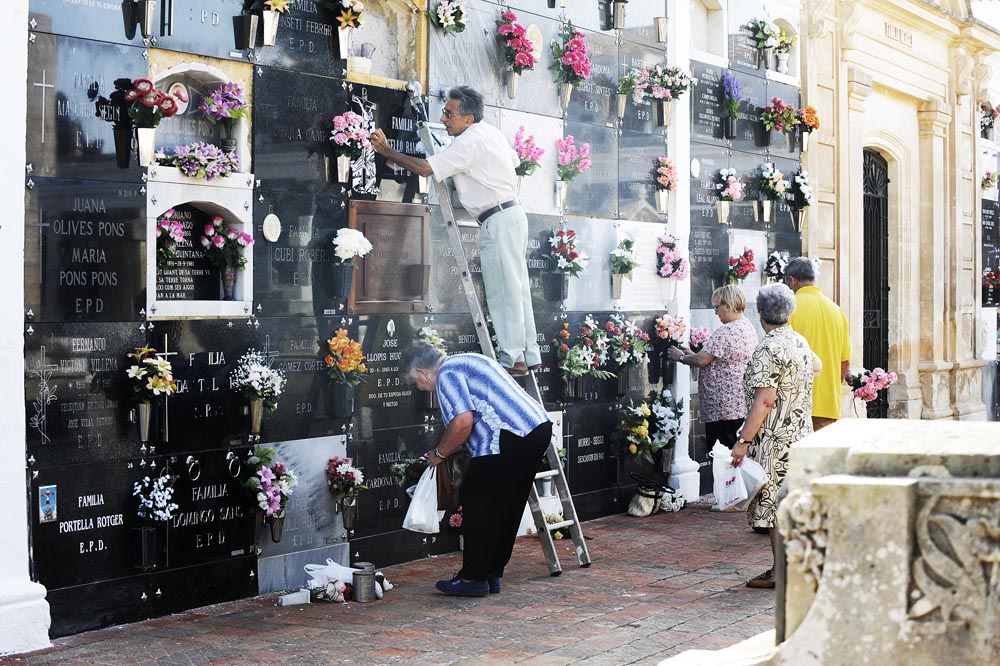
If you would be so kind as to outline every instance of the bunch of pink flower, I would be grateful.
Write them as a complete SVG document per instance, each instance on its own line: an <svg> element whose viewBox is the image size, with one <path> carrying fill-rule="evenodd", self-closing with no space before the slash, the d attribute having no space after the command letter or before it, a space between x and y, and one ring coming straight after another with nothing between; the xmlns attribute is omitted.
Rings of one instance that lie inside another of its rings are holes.
<svg viewBox="0 0 1000 666"><path fill-rule="evenodd" d="M678 246L679 239L668 233L658 238L659 244L657 250L657 272L660 277L682 280L687 278L689 270L689 265Z"/></svg>
<svg viewBox="0 0 1000 666"><path fill-rule="evenodd" d="M168 260L176 259L176 246L184 241L184 232L182 222L170 219L175 213L174 209L170 209L164 213L164 218L157 221L156 233L157 241L157 264L162 268Z"/></svg>
<svg viewBox="0 0 1000 666"><path fill-rule="evenodd" d="M535 59L533 54L534 46L526 37L526 30L521 24L517 23L517 15L509 11L505 11L497 22L499 36L503 43L504 55L508 64L514 72L519 74L526 70L534 69Z"/></svg>
<svg viewBox="0 0 1000 666"><path fill-rule="evenodd" d="M792 131L797 125L801 124L800 118L797 109L792 105L787 104L780 97L771 97L771 104L762 110L760 117L767 131L774 129L780 132Z"/></svg>
<svg viewBox="0 0 1000 666"><path fill-rule="evenodd" d="M669 346L679 346L683 343L683 339L688 327L683 316L679 315L675 316L666 313L654 321L654 332L657 339L662 341Z"/></svg>
<svg viewBox="0 0 1000 666"><path fill-rule="evenodd" d="M330 140L334 145L334 154L339 155L345 155L353 159L359 157L364 149L370 147L370 131L363 117L352 111L348 111L333 118L333 128L331 132Z"/></svg>
<svg viewBox="0 0 1000 666"><path fill-rule="evenodd" d="M232 227L223 229L223 217L215 216L212 223L204 226L203 233L200 242L212 264L218 267L226 266L241 269L248 263L243 251L254 242L253 237Z"/></svg>
<svg viewBox="0 0 1000 666"><path fill-rule="evenodd" d="M853 396L869 403L878 397L878 392L887 388L898 381L897 373L887 372L881 368L877 367L870 371L863 369L855 374L853 373L847 378L853 389Z"/></svg>
<svg viewBox="0 0 1000 666"><path fill-rule="evenodd" d="M538 160L546 152L536 144L533 135L528 135L525 139L526 128L522 125L518 129L515 135L515 143L514 147L517 154L520 159L520 164L516 167L515 171L518 176L531 176L540 165Z"/></svg>
<svg viewBox="0 0 1000 666"><path fill-rule="evenodd" d="M353 465L353 459L348 457L342 458L336 456L329 458L325 471L330 492L340 498L353 497L358 495L361 490L368 490L364 482L364 476L361 470Z"/></svg>
<svg viewBox="0 0 1000 666"><path fill-rule="evenodd" d="M456 512L451 515L448 522L450 527L457 529L461 529L463 522L463 517L462 508L463 507L459 506Z"/></svg>
<svg viewBox="0 0 1000 666"><path fill-rule="evenodd" d="M172 95L157 89L150 78L140 77L131 82L132 87L125 92L124 98L130 105L127 110L136 127L143 128L155 128L163 118L173 117L179 110L178 101L187 102L187 97L183 94Z"/></svg>
<svg viewBox="0 0 1000 666"><path fill-rule="evenodd" d="M698 353L703 349L704 345L708 340L710 336L709 329L704 327L692 327L690 332L689 341L689 346L694 353Z"/></svg>
<svg viewBox="0 0 1000 666"><path fill-rule="evenodd" d="M656 178L656 189L670 191L675 189L677 185L677 175L675 165L666 157L657 157Z"/></svg>
<svg viewBox="0 0 1000 666"><path fill-rule="evenodd" d="M584 171L590 168L592 161L589 157L590 145L582 142L577 150L573 134L557 141L558 155L558 179L568 182Z"/></svg>
<svg viewBox="0 0 1000 666"><path fill-rule="evenodd" d="M749 274L757 271L757 267L754 263L754 254L751 248L745 247L744 252L738 256L730 256L728 260L729 267L724 275L728 283L738 284L743 282Z"/></svg>
<svg viewBox="0 0 1000 666"><path fill-rule="evenodd" d="M592 69L591 62L587 53L583 33L575 29L571 22L567 22L566 26L559 31L559 40L551 42L551 49L553 57L553 64L549 67L556 72L556 83L563 83L576 84L590 76Z"/></svg>
<svg viewBox="0 0 1000 666"><path fill-rule="evenodd" d="M715 184L715 188L721 201L737 201L741 199L743 195L743 185L736 173L735 169L727 168L719 171L719 182Z"/></svg>

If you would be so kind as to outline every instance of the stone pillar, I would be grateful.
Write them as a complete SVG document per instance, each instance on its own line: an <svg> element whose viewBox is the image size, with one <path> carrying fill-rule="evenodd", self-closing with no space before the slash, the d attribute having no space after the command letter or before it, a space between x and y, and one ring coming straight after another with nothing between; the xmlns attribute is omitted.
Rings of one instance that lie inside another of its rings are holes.
<svg viewBox="0 0 1000 666"><path fill-rule="evenodd" d="M947 170L948 159L947 144L948 126L952 118L945 103L935 98L923 103L918 113L920 141L917 159L921 164L919 188L922 194L919 216L920 258L920 358L919 369L923 400L922 419L953 418L950 373L953 365L947 361L948 341L952 337L951 322L947 320L948 298L951 246L947 212L950 204Z"/></svg>
<svg viewBox="0 0 1000 666"><path fill-rule="evenodd" d="M690 162L690 106L688 98L682 98L675 106L673 117L668 130L668 155L677 167L679 174L677 189L670 198L669 221L670 231L678 237L682 246L689 247L691 225L689 215L690 179L684 176ZM690 417L682 420L683 428L674 447L674 458L669 470L668 483L690 501L697 499L700 495L699 465L690 458ZM672 5L669 16L667 61L681 67L689 68L690 40L690 13L686 10L681 10ZM678 283L676 307L690 322L690 295L691 279ZM674 386L675 396L690 396L690 374L688 366L679 364Z"/></svg>
<svg viewBox="0 0 1000 666"><path fill-rule="evenodd" d="M6 315L0 322L0 372L11 386L20 386L21 390L8 390L0 404L0 420L4 425L4 436L0 441L1 456L13 468L0 488L0 596L0 654L29 651L47 647L50 621L45 588L29 579L28 539L25 474L19 471L25 459L25 422L23 385L24 367L23 321L24 305L23 296L24 210L22 205L9 206L0 225L0 265L6 266L4 290L0 290L0 308ZM0 5L0 58L12 76L6 103L0 106L0 126L5 127L4 156L0 164L0 192L7 203L23 201L26 176L25 146L26 88L23 80L27 65L28 2L16 1Z"/></svg>

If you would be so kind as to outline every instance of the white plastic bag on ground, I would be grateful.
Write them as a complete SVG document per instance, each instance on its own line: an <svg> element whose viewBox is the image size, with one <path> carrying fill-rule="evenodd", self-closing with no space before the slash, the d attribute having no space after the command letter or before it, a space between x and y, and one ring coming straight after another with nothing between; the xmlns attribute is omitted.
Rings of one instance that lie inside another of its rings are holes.
<svg viewBox="0 0 1000 666"><path fill-rule="evenodd" d="M742 475L737 468L732 466L732 453L727 447L716 441L710 454L713 459L713 489L718 508L723 511L738 511L735 505L747 499L747 489L744 483Z"/></svg>
<svg viewBox="0 0 1000 666"><path fill-rule="evenodd" d="M309 578L306 585L310 589L328 588L329 585L333 585L337 592L342 593L346 584L352 582L355 569L338 564L328 557L325 564L305 564L304 569Z"/></svg>
<svg viewBox="0 0 1000 666"><path fill-rule="evenodd" d="M731 510L745 511L748 507L751 501L757 496L764 486L769 480L769 476L758 462L746 456L739 468L747 493L747 498L736 505Z"/></svg>
<svg viewBox="0 0 1000 666"><path fill-rule="evenodd" d="M435 467L427 467L418 481L412 500L403 521L403 528L420 533L435 534L439 532L439 525L444 516L444 511L438 511L437 502L437 484Z"/></svg>

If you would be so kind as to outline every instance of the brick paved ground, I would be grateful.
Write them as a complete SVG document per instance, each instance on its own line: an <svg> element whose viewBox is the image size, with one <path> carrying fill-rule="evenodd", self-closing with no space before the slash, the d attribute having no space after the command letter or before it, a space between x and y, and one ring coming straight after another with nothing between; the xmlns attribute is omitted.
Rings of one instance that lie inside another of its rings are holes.
<svg viewBox="0 0 1000 666"><path fill-rule="evenodd" d="M457 554L390 567L383 570L396 587L376 603L319 604L277 608L273 595L192 610L182 614L55 640L53 649L18 657L0 658L2 664L116 665L121 664L209 664L217 666L350 664L363 666L399 663L415 666L447 664L522 664L535 666L651 664L688 649L716 649L773 627L773 591L746 589L743 581L765 569L769 563L768 537L750 532L742 514L711 513L705 505L694 504L679 512L638 519L622 515L589 522L584 525L593 564L588 570L576 567L570 541L558 542L565 571L561 577L549 577L537 540L520 538L501 594L479 599L448 598L433 591L433 581L450 576L459 567Z"/></svg>

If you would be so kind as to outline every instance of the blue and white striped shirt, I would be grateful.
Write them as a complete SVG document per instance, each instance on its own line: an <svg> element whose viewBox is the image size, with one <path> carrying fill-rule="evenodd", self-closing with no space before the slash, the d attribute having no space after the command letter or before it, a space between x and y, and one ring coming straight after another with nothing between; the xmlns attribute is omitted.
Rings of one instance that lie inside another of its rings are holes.
<svg viewBox="0 0 1000 666"><path fill-rule="evenodd" d="M447 425L458 415L469 411L474 412L474 425L466 446L473 457L500 454L499 442L501 430L507 430L518 436L524 436L549 419L542 406L529 396L499 363L481 354L465 353L446 357L438 370L436 384L443 422Z"/></svg>

